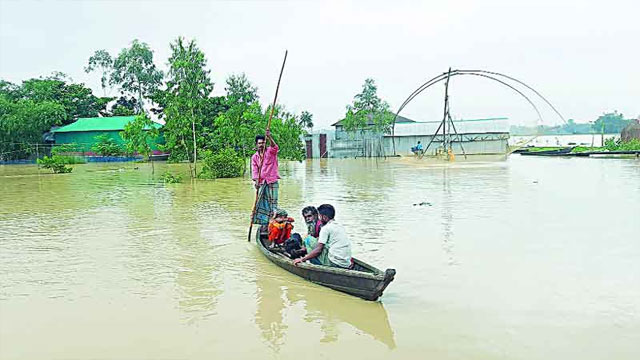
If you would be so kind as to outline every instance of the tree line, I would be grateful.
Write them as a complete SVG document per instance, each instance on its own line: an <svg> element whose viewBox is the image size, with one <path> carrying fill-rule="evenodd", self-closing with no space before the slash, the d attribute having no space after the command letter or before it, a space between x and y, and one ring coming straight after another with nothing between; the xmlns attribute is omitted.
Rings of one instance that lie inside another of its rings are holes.
<svg viewBox="0 0 640 360"><path fill-rule="evenodd" d="M207 167L207 159L222 154L235 160L244 159L254 152L254 136L264 131L271 108L261 106L257 89L244 74L231 74L225 81L225 96L212 96L214 86L206 56L193 39L189 41L181 37L170 43L171 54L168 60L168 71L163 72L155 65L153 52L146 43L135 40L114 57L105 50L97 50L89 58L85 72L100 72L102 96L94 95L91 89L80 83L74 83L67 75L57 72L48 76L26 80L18 85L0 79L0 159L23 159L35 155L35 150L31 144L42 143L42 135L53 127L70 124L80 117L115 116L137 115L137 123L123 133L125 140L136 142L129 149L145 148L140 133L153 116L166 122L161 132L166 142L162 149L170 154L170 161L185 161L189 163L192 177L198 176L197 164L200 157ZM313 127L313 115L306 111L294 114L278 103L275 108L271 128L274 138L280 146L280 157L300 161L305 155L300 136ZM119 90L119 97L106 96L111 88Z"/></svg>
<svg viewBox="0 0 640 360"><path fill-rule="evenodd" d="M586 123L576 123L573 119L569 119L565 124L553 126L542 125L535 127L513 125L509 128L512 135L558 135L581 134L602 134L600 133L610 134L619 133L634 120L632 119L625 119L623 115L615 111L611 113L605 113L592 122Z"/></svg>

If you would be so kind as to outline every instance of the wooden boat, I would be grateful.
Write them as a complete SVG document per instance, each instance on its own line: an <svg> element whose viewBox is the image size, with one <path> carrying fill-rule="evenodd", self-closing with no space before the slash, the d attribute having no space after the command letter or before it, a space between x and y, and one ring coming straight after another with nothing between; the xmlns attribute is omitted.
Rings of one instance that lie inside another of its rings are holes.
<svg viewBox="0 0 640 360"><path fill-rule="evenodd" d="M308 280L314 283L328 287L366 300L375 301L380 297L385 289L394 278L396 273L395 269L388 269L384 272L360 260L353 258L354 265L354 269L344 269L332 267L315 265L307 262L294 265L292 259L282 252L270 250L267 246L268 242L267 234L258 230L256 236L256 242L261 252L272 262L278 266L292 273Z"/></svg>
<svg viewBox="0 0 640 360"><path fill-rule="evenodd" d="M520 155L531 156L561 156L570 155L574 147L567 147L565 148L557 149L553 150L537 151L528 151L519 152Z"/></svg>

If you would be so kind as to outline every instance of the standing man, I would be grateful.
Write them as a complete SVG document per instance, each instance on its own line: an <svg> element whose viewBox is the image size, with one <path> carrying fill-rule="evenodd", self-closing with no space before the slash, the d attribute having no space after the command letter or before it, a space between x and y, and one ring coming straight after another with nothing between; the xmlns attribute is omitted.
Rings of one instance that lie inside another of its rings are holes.
<svg viewBox="0 0 640 360"><path fill-rule="evenodd" d="M309 253L302 258L298 258L293 261L294 265L309 260L312 264L343 268L351 268L351 242L346 233L345 229L334 220L335 214L335 210L333 206L329 204L323 204L318 207L319 219L324 224L320 231L319 238L315 248Z"/></svg>
<svg viewBox="0 0 640 360"><path fill-rule="evenodd" d="M269 130L263 135L257 135L255 140L257 151L252 157L251 161L252 169L252 177L255 187L258 191L258 200L255 212L252 221L257 224L267 225L274 212L277 208L278 200L278 181L279 177L277 156L279 148L273 139ZM266 148L266 140L270 142Z"/></svg>

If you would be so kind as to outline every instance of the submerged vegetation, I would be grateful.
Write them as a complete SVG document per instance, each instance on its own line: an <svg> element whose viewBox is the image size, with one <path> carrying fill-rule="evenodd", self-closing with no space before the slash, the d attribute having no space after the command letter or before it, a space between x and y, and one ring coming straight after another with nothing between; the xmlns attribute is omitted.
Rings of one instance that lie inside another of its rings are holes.
<svg viewBox="0 0 640 360"><path fill-rule="evenodd" d="M161 179L165 184L167 183L171 184L174 183L178 183L182 182L182 176L179 174L174 174L170 172L166 172L161 175Z"/></svg>
<svg viewBox="0 0 640 360"><path fill-rule="evenodd" d="M122 154L123 150L119 144L112 138L108 135L104 134L95 137L96 143L92 144L91 150L95 153L101 156L118 156Z"/></svg>
<svg viewBox="0 0 640 360"><path fill-rule="evenodd" d="M83 158L68 154L77 151L77 144L64 144L66 145L55 146L51 151L51 156L44 156L40 159L37 159L37 163L43 167L43 168L50 169L55 173L70 173L73 169L67 165L84 163L85 162Z"/></svg>
<svg viewBox="0 0 640 360"><path fill-rule="evenodd" d="M206 150L203 155L203 170L200 174L201 178L211 179L216 178L225 178L238 177L242 175L245 168L245 162L243 158L236 153L233 149L226 148L214 153L210 150Z"/></svg>
<svg viewBox="0 0 640 360"><path fill-rule="evenodd" d="M628 141L623 141L619 139L608 138L605 142L603 147L574 146L572 147L571 152L572 154L588 152L599 152L628 151L640 151L640 140L636 139L632 139ZM557 151L570 147L560 147L557 146L553 147L528 147L521 150L532 153L536 152Z"/></svg>
<svg viewBox="0 0 640 360"><path fill-rule="evenodd" d="M604 146L608 151L633 151L635 150L640 151L640 139L632 139L625 142L620 139L616 140L612 139L606 139Z"/></svg>

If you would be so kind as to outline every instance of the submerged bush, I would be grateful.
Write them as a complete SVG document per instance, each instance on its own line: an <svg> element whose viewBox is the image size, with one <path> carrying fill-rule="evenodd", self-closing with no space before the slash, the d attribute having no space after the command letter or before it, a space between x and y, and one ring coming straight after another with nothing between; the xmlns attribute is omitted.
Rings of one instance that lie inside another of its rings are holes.
<svg viewBox="0 0 640 360"><path fill-rule="evenodd" d="M619 150L628 151L636 150L640 150L640 140L638 139L632 139L626 142L621 142L619 146Z"/></svg>
<svg viewBox="0 0 640 360"><path fill-rule="evenodd" d="M221 178L229 178L242 176L245 164L244 163L244 159L240 156L232 148L226 148L215 153L208 150L203 153L203 168L199 176L206 179Z"/></svg>
<svg viewBox="0 0 640 360"><path fill-rule="evenodd" d="M604 145L605 148L610 151L614 151L618 150L618 143L613 138L609 138L605 140Z"/></svg>
<svg viewBox="0 0 640 360"><path fill-rule="evenodd" d="M621 139L615 140L612 138L608 138L610 139L605 140L605 148L610 151L627 151L640 150L640 140L636 139L632 139L624 143Z"/></svg>
<svg viewBox="0 0 640 360"><path fill-rule="evenodd" d="M73 168L66 166L68 158L74 159L71 157L56 155L52 155L51 157L45 156L41 159L37 159L37 163L41 165L45 168L50 169L55 173L70 173Z"/></svg>
<svg viewBox="0 0 640 360"><path fill-rule="evenodd" d="M165 172L161 177L162 181L165 183L180 183L182 180L182 176L178 174L174 174L169 172Z"/></svg>
<svg viewBox="0 0 640 360"><path fill-rule="evenodd" d="M123 154L123 150L121 146L112 138L105 134L93 137L97 141L92 145L91 150L97 154L103 156L117 156Z"/></svg>

